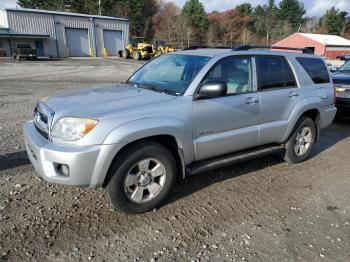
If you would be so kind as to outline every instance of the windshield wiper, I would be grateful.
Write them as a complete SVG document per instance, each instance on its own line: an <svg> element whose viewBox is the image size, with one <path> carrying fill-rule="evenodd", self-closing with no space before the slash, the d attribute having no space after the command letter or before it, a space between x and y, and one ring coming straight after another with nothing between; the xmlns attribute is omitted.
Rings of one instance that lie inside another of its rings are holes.
<svg viewBox="0 0 350 262"><path fill-rule="evenodd" d="M152 85L146 84L136 84L136 86L142 88L154 91L165 94L166 93L165 90L162 89Z"/></svg>

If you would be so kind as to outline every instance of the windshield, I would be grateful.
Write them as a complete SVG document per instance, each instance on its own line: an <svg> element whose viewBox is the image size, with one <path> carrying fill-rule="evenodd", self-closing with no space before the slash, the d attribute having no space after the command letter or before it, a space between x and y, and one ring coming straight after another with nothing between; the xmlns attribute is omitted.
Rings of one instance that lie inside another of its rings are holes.
<svg viewBox="0 0 350 262"><path fill-rule="evenodd" d="M149 88L155 91L158 91L174 95L182 95L187 89L192 81L203 67L210 59L209 57L200 56L182 55L169 54L167 55L162 55L157 58L152 60L146 64L144 66L128 79L127 83L133 84L143 88Z"/></svg>
<svg viewBox="0 0 350 262"><path fill-rule="evenodd" d="M344 72L350 72L350 60L346 62L339 70L339 71Z"/></svg>

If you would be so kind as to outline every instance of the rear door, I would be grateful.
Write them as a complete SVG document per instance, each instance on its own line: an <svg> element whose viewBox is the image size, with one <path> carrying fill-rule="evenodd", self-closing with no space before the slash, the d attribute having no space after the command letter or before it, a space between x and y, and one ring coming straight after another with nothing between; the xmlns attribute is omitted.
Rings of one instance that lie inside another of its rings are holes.
<svg viewBox="0 0 350 262"><path fill-rule="evenodd" d="M274 56L257 56L256 58L258 78L258 88L261 106L260 109L259 121L260 129L260 136L259 143L262 145L277 142L281 142L288 128L288 121L295 107L303 98L297 84L296 79L289 63L285 57L281 56Z"/></svg>

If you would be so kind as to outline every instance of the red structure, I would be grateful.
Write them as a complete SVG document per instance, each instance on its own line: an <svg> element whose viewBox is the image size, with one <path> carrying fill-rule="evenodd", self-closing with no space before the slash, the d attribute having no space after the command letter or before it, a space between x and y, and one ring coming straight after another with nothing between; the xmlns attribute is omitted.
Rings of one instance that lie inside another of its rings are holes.
<svg viewBox="0 0 350 262"><path fill-rule="evenodd" d="M350 41L344 38L339 36L318 34L296 33L274 44L274 46L289 47L304 48L308 48L313 50L316 54L324 57L328 59L336 59L336 57L341 55L350 54Z"/></svg>

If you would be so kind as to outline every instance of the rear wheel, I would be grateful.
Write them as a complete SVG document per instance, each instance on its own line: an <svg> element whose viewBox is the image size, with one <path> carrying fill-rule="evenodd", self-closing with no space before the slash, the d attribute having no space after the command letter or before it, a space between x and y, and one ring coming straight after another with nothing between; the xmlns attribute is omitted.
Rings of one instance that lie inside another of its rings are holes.
<svg viewBox="0 0 350 262"><path fill-rule="evenodd" d="M142 58L141 53L137 50L136 49L133 53L133 58L136 60L141 60Z"/></svg>
<svg viewBox="0 0 350 262"><path fill-rule="evenodd" d="M125 48L122 52L122 56L124 59L128 59L130 56L130 51L126 49Z"/></svg>
<svg viewBox="0 0 350 262"><path fill-rule="evenodd" d="M149 211L159 206L167 197L176 179L176 166L174 157L169 150L160 144L150 141L146 141L132 145L119 155L113 163L109 172L110 180L106 188L106 193L110 203L116 209L128 213L140 213Z"/></svg>
<svg viewBox="0 0 350 262"><path fill-rule="evenodd" d="M315 122L311 119L307 117L301 117L297 123L293 133L287 142L283 155L284 160L290 163L298 163L306 160L309 156L315 143L316 137L316 127Z"/></svg>

